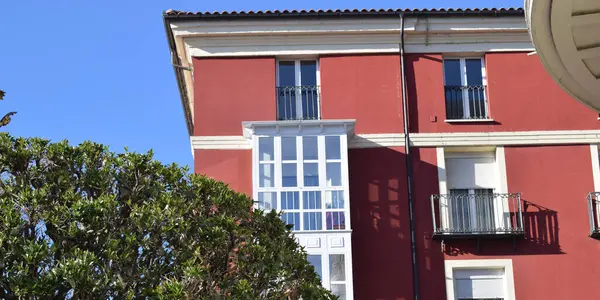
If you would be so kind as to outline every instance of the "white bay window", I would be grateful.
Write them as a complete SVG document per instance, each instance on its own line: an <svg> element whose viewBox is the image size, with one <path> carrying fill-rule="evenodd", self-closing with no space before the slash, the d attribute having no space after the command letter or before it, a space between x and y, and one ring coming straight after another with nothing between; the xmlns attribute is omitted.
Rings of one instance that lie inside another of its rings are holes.
<svg viewBox="0 0 600 300"><path fill-rule="evenodd" d="M348 136L353 131L354 121L341 120L311 121L249 122L244 124L246 135L252 139L253 147L253 169L254 195L259 209L280 211L284 221L292 226L295 236L308 253L308 260L315 268L324 286L343 299L352 299L351 239L350 232L347 143Z"/></svg>

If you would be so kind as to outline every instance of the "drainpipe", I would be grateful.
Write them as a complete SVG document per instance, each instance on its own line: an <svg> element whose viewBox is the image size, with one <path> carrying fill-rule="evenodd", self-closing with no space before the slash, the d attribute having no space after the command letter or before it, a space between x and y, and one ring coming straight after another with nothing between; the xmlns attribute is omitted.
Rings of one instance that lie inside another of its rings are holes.
<svg viewBox="0 0 600 300"><path fill-rule="evenodd" d="M404 14L400 13L400 20L401 25L400 48L401 77L402 93L402 98L404 129L406 161L407 188L409 212L410 228L411 250L412 266L413 288L414 299L419 300L419 284L418 269L416 253L416 245L414 211L414 202L412 192L412 167L410 149L410 143L409 120L406 85L406 80L404 62L404 55L405 51L404 47L405 21Z"/></svg>

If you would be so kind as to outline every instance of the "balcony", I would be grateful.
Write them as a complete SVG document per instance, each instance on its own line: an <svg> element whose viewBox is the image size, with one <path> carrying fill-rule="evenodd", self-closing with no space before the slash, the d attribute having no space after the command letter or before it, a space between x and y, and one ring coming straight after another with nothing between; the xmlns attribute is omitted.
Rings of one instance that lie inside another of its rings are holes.
<svg viewBox="0 0 600 300"><path fill-rule="evenodd" d="M590 237L597 239L600 239L600 218L599 220L600 214L600 192L592 192L587 195L588 205L588 211L590 227Z"/></svg>
<svg viewBox="0 0 600 300"><path fill-rule="evenodd" d="M441 195L437 194L431 196L431 201L434 231L433 238L441 239L462 238L497 238L524 235L523 216L522 202L518 193L514 194L499 194L495 193L479 194L462 194Z"/></svg>
<svg viewBox="0 0 600 300"><path fill-rule="evenodd" d="M489 116L487 106L486 87L481 85L476 85L474 86L445 86L446 116L446 120L488 120Z"/></svg>
<svg viewBox="0 0 600 300"><path fill-rule="evenodd" d="M320 120L320 99L319 86L282 86L276 88L277 98L277 120Z"/></svg>

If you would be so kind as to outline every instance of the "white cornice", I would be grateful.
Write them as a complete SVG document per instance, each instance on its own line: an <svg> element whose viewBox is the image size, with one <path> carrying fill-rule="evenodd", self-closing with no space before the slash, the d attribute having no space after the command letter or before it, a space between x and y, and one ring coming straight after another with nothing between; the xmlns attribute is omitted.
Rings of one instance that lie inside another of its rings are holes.
<svg viewBox="0 0 600 300"><path fill-rule="evenodd" d="M175 21L171 22L171 28L175 36L189 37L194 36L228 36L251 35L279 35L312 34L348 33L367 32L378 33L393 32L400 33L400 19L366 19L358 20L293 20L215 21L199 21L191 22L187 21L179 22ZM478 32L490 32L527 31L527 26L523 17L493 17L411 18L406 17L405 32L409 34L428 32L433 33Z"/></svg>
<svg viewBox="0 0 600 300"><path fill-rule="evenodd" d="M400 34L401 28L398 20L382 19L372 20L302 20L266 21L171 22L171 28L178 44L178 49L184 48L186 53L178 53L189 61L194 57L255 56L347 54L345 53L395 53L399 51ZM521 51L533 51L524 18L518 17L495 18L412 18L407 20L405 50L409 53L480 52Z"/></svg>
<svg viewBox="0 0 600 300"><path fill-rule="evenodd" d="M238 150L251 149L252 147L251 142L246 139L242 136L193 136L189 139L191 140L192 148L195 150L206 150L210 149L229 150Z"/></svg>
<svg viewBox="0 0 600 300"><path fill-rule="evenodd" d="M484 132L462 133L429 133L411 134L411 142L413 146L418 147L464 146L491 146L514 145L549 145L572 144L583 144L600 143L600 130L568 130L564 131L532 131L510 132Z"/></svg>
<svg viewBox="0 0 600 300"><path fill-rule="evenodd" d="M564 131L531 131L509 132L481 132L459 133L412 133L410 137L412 147L450 147L473 146L496 146L531 145L600 144L600 130L566 130ZM350 132L348 148L404 147L404 135L400 133L372 134L362 134L352 135L350 131L345 132ZM245 136L193 136L191 140L193 149L251 149L251 145ZM255 122L246 124L245 128L258 126L272 131L278 129L267 122ZM304 125L305 134L322 130L320 126ZM288 126L280 127L279 130L287 131L292 129L297 130L299 125L290 123ZM339 130L343 130L344 121L337 121ZM328 125L332 128L333 123ZM253 134L249 130L248 134Z"/></svg>
<svg viewBox="0 0 600 300"><path fill-rule="evenodd" d="M284 135L315 134L345 134L349 136L354 135L355 120L349 120L304 120L282 121L254 121L242 122L242 127L245 139L250 139L252 135Z"/></svg>
<svg viewBox="0 0 600 300"><path fill-rule="evenodd" d="M404 140L404 134L394 133L388 133L386 134L360 134L356 135L350 139L348 144L349 148L366 148L389 147L396 147L405 145Z"/></svg>

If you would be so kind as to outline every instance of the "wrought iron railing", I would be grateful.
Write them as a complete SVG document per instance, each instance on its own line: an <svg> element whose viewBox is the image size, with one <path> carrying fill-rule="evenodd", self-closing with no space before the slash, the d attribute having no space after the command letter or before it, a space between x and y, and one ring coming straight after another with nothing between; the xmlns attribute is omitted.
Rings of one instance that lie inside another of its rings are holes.
<svg viewBox="0 0 600 300"><path fill-rule="evenodd" d="M316 120L320 119L320 99L319 86L283 86L276 88L277 98L277 120Z"/></svg>
<svg viewBox="0 0 600 300"><path fill-rule="evenodd" d="M600 238L600 192L592 192L587 195L588 205L588 211L590 227L590 236L596 238Z"/></svg>
<svg viewBox="0 0 600 300"><path fill-rule="evenodd" d="M468 119L489 119L486 91L486 86L445 86L446 116L447 120Z"/></svg>
<svg viewBox="0 0 600 300"><path fill-rule="evenodd" d="M522 202L518 193L504 194L491 193L489 194L475 194L431 195L431 200L434 235L445 235L449 236L456 235L460 236L477 235L499 235L503 234L513 235L524 234Z"/></svg>

